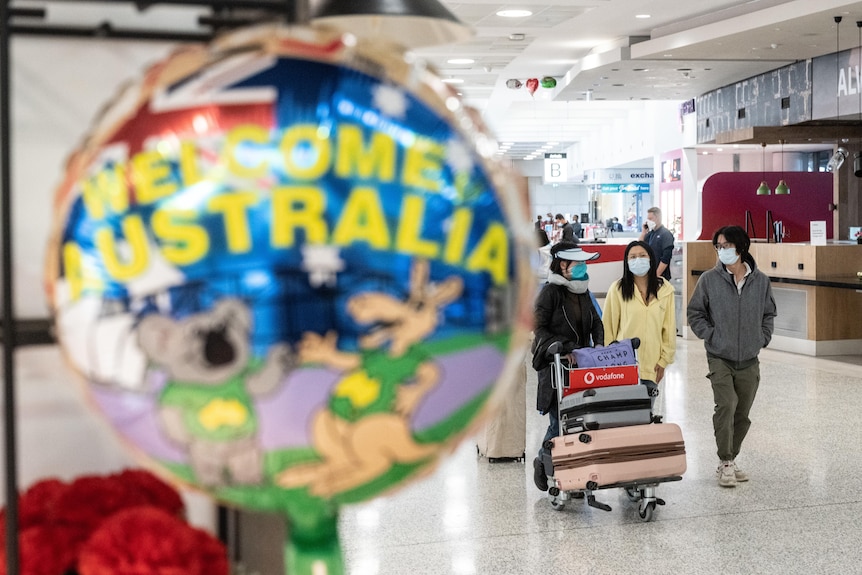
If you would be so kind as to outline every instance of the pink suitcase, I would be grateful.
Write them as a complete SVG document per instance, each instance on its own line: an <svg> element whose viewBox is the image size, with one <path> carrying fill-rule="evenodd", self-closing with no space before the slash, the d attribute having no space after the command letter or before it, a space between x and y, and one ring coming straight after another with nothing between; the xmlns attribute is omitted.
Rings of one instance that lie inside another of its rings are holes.
<svg viewBox="0 0 862 575"><path fill-rule="evenodd" d="M575 433L554 438L552 450L553 474L559 489L566 491L589 489L593 490L616 485L665 480L682 475L686 469L685 448L681 430L678 425L671 423L636 425Z"/></svg>

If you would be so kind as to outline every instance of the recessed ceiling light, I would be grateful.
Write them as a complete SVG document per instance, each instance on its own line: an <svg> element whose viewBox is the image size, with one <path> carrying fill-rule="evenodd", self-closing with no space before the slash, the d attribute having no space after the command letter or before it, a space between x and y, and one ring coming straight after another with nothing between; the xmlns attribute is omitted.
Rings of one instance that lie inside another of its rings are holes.
<svg viewBox="0 0 862 575"><path fill-rule="evenodd" d="M704 150L702 153L702 155L708 155L709 153L708 151Z"/></svg>
<svg viewBox="0 0 862 575"><path fill-rule="evenodd" d="M639 14L635 15L635 18L640 19L647 19L651 17L651 15L649 14Z"/></svg>
<svg viewBox="0 0 862 575"><path fill-rule="evenodd" d="M719 147L718 149L717 147L717 152L722 152L723 150L723 148Z"/></svg>
<svg viewBox="0 0 862 575"><path fill-rule="evenodd" d="M453 58L448 60L447 61L448 64L470 64L475 63L475 60L470 58Z"/></svg>
<svg viewBox="0 0 862 575"><path fill-rule="evenodd" d="M510 41L521 41L525 40L525 34L521 33L513 33L508 36L508 37Z"/></svg>
<svg viewBox="0 0 862 575"><path fill-rule="evenodd" d="M497 16L509 18L520 18L530 16L533 14L530 10L520 9L508 9L506 10L501 10L495 13Z"/></svg>
<svg viewBox="0 0 862 575"><path fill-rule="evenodd" d="M459 84L464 82L464 80L460 78L448 78L441 80L445 83L450 84Z"/></svg>

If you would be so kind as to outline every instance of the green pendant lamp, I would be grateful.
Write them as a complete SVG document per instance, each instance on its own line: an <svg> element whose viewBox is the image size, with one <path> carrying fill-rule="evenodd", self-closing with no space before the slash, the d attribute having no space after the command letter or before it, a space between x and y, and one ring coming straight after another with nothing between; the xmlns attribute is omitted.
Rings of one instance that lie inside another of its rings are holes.
<svg viewBox="0 0 862 575"><path fill-rule="evenodd" d="M783 151L784 139L779 140L781 147L781 178L775 190L775 195L790 195L790 189L786 182L784 178L784 158Z"/></svg>
<svg viewBox="0 0 862 575"><path fill-rule="evenodd" d="M762 175L762 180L756 192L757 195L771 195L771 190L766 181L765 176L765 152L766 142L761 142L762 150L762 159L761 163Z"/></svg>

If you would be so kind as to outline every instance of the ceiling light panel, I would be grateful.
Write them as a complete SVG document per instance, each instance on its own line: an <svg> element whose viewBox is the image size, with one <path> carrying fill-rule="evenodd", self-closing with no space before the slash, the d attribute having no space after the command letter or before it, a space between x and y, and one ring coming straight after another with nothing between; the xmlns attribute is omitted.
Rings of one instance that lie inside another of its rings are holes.
<svg viewBox="0 0 862 575"><path fill-rule="evenodd" d="M495 13L497 16L505 18L525 18L533 15L532 11L524 9L504 9L506 10L501 10Z"/></svg>
<svg viewBox="0 0 862 575"><path fill-rule="evenodd" d="M584 14L590 8L581 6L537 5L529 5L532 15L520 18L505 18L496 15L500 10L499 5L461 3L463 4L448 4L447 8L463 22L473 27L494 28L511 28L515 26L526 28L549 28L558 26L568 20ZM516 5L508 5L506 9L523 8Z"/></svg>

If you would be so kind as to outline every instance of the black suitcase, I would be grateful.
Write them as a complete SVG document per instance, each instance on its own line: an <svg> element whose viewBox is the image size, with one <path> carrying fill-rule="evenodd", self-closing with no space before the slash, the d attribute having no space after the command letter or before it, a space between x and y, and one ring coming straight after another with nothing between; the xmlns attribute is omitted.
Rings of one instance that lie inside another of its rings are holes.
<svg viewBox="0 0 862 575"><path fill-rule="evenodd" d="M562 435L590 430L636 425L648 424L652 422L651 401L646 385L630 385L594 388L574 393L564 397L560 406L560 422Z"/></svg>

